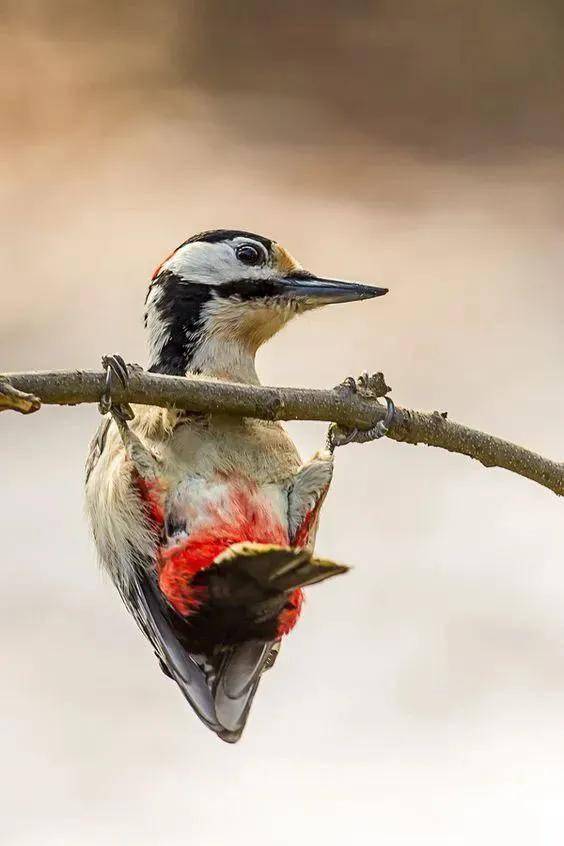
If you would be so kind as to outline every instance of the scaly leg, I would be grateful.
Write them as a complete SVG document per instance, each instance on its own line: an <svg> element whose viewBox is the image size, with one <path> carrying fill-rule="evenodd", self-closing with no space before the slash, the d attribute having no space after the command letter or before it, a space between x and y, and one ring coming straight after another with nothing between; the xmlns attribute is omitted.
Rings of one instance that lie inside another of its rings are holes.
<svg viewBox="0 0 564 846"><path fill-rule="evenodd" d="M129 427L128 422L134 418L134 414L129 404L115 404L112 399L112 388L114 379L117 378L123 387L127 386L129 379L128 367L121 355L103 356L102 364L106 371L106 387L99 404L99 409L102 414L110 413L117 427L127 455L133 464L140 478L149 484L158 477L159 462L155 456Z"/></svg>
<svg viewBox="0 0 564 846"><path fill-rule="evenodd" d="M128 369L121 355L103 356L102 364L106 371L106 387L99 404L99 409L102 414L110 413L120 435L127 457L133 465L133 480L146 507L149 519L158 530L162 530L165 518L164 505L164 492L159 476L159 461L134 432L129 427L128 422L134 418L134 414L129 404L115 404L112 399L113 381L116 377L124 388L130 379Z"/></svg>

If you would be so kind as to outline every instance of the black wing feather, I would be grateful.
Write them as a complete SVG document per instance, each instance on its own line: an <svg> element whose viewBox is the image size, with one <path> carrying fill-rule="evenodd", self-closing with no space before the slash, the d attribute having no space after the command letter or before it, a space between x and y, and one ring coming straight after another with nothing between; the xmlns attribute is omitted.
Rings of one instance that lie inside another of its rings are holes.
<svg viewBox="0 0 564 846"><path fill-rule="evenodd" d="M241 736L263 671L272 653L275 642L250 641L223 649L212 655L192 655L182 644L190 624L172 610L161 592L154 574L145 566L136 567L127 589L122 592L123 599L144 634L152 644L163 671L177 683L184 696L202 722L227 742L235 743Z"/></svg>

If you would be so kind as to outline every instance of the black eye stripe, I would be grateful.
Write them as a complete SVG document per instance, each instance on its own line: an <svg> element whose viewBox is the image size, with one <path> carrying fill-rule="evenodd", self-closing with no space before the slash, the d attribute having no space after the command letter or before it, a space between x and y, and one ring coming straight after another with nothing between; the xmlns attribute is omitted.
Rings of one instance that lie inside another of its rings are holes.
<svg viewBox="0 0 564 846"><path fill-rule="evenodd" d="M227 282L215 286L214 290L218 296L223 297L237 296L242 300L247 300L274 297L278 296L283 293L284 287L278 280L270 279L263 279L243 278Z"/></svg>

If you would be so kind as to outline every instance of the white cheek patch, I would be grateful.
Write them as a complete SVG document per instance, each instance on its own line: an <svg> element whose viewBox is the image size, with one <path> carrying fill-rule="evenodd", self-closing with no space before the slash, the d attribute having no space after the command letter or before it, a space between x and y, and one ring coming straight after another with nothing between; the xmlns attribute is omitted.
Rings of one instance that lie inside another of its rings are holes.
<svg viewBox="0 0 564 846"><path fill-rule="evenodd" d="M186 280L209 285L217 285L238 280L242 278L261 279L269 279L273 274L273 270L269 263L254 267L245 265L237 258L234 247L241 243L253 243L263 254L264 250L261 245L247 238L236 238L230 243L193 242L178 249L171 258L163 263L161 271L168 270Z"/></svg>
<svg viewBox="0 0 564 846"><path fill-rule="evenodd" d="M276 278L298 267L296 262L275 243L268 258L263 244L247 236L237 236L228 241L214 243L203 241L195 241L182 246L161 265L160 272L173 274L179 281L166 289L156 280L147 299L146 324L149 335L151 366L159 362L172 338L176 340L177 324L172 335L168 322L175 319L174 303L166 303L167 322L162 319L161 298L182 293L182 307L191 308L190 286L206 286L209 290L195 293L189 331L190 345L188 367L193 372L210 374L256 384L257 379L254 363L254 356L258 348L276 333L304 307L300 303L281 296L271 298L258 295L261 286L257 283L257 297L252 296L253 284ZM264 258L264 262L256 266L246 265L236 257L237 247L252 244ZM250 297L244 299L236 295L227 296L228 290L219 290L219 286L249 280Z"/></svg>

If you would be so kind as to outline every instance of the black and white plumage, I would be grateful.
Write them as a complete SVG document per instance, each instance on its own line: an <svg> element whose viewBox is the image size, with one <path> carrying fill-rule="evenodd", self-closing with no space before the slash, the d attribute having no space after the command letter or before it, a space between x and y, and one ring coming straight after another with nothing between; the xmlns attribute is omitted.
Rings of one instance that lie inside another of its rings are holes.
<svg viewBox="0 0 564 846"><path fill-rule="evenodd" d="M299 617L303 587L345 571L345 567L314 558L312 551L320 508L332 477L333 459L325 450L303 465L294 446L280 424L220 415L192 415L169 409L138 407L130 425L118 413L93 442L86 482L87 506L99 555L135 619L153 647L164 672L175 680L201 720L223 739L233 743L239 738L263 670L273 663L282 639ZM325 304L370 298L386 290L317 277L307 272L275 241L243 231L217 230L189 238L156 269L147 294L145 322L149 337L151 371L258 384L254 358L258 348L297 314Z"/></svg>

